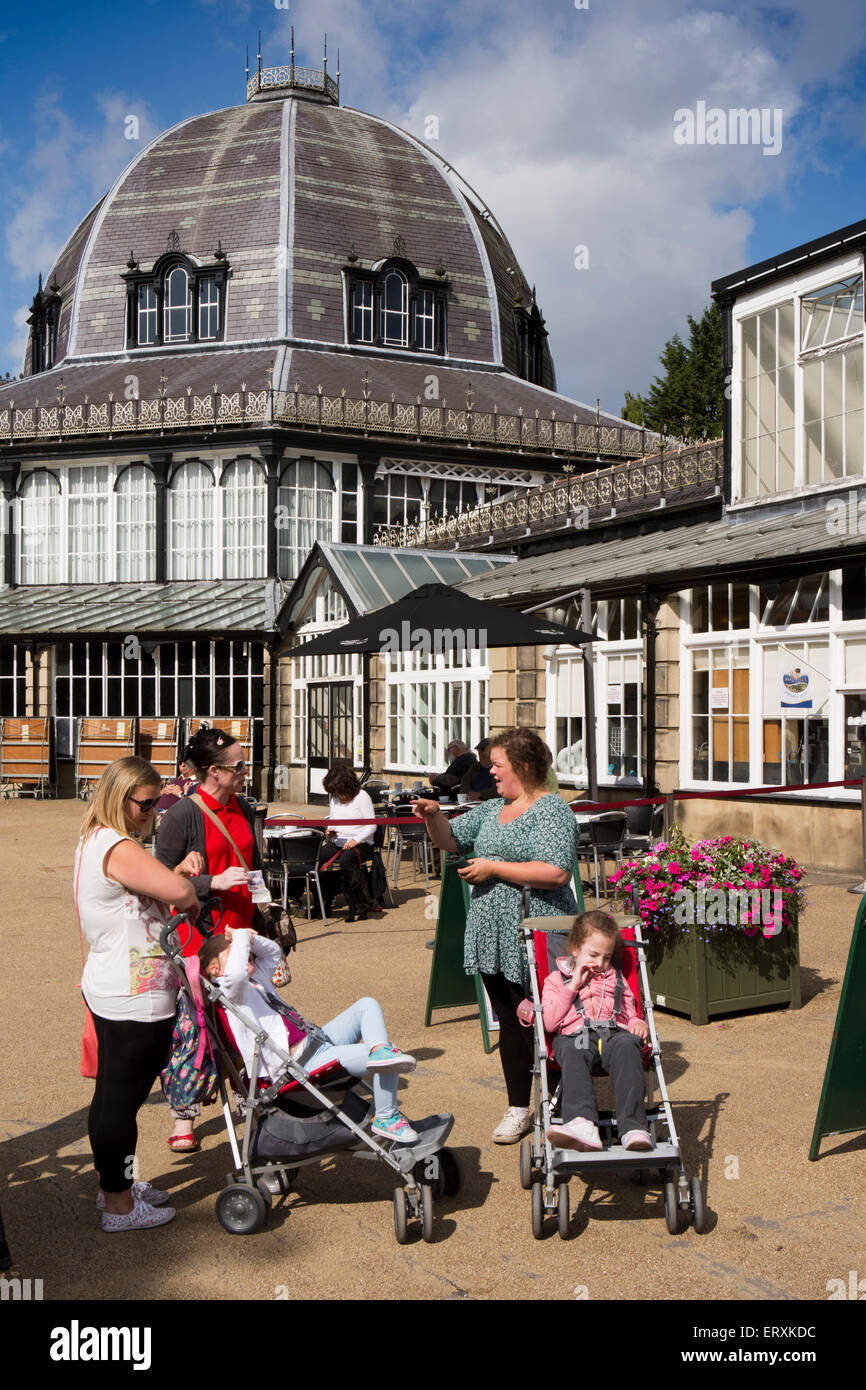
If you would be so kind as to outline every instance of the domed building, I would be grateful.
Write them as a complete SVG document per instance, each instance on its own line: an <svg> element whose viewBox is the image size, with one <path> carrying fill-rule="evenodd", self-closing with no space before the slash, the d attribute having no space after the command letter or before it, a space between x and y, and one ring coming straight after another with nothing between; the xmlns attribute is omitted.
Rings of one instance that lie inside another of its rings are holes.
<svg viewBox="0 0 866 1390"><path fill-rule="evenodd" d="M184 120L143 149L74 232L34 294L22 378L0 386L0 476L7 501L0 588L0 714L51 719L62 786L69 786L78 717L253 718L255 764L270 771L261 788L273 792L279 768L308 769L307 727L342 728L321 757L370 755L364 669L298 671L276 659L290 629L319 630L422 583L417 558L384 574L382 542L435 519L520 493L569 471L644 453L645 432L560 395L541 311L501 228L483 202L439 155L386 120L340 105L338 80L294 64L248 74L246 104ZM473 673L472 713L444 712L422 748L404 749L394 765L424 765L445 733L484 731L484 677ZM440 552L424 561L424 577L481 574L502 559L464 552L450 563Z"/></svg>

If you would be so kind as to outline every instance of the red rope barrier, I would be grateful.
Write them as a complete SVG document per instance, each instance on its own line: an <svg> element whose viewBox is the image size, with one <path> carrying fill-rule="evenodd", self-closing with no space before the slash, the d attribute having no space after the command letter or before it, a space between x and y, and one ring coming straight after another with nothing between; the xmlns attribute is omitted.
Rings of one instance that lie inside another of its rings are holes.
<svg viewBox="0 0 866 1390"><path fill-rule="evenodd" d="M697 799L729 799L749 796L811 791L835 787L861 787L862 779L857 778L806 784L764 786L755 788L741 787L728 790L692 791L681 791L670 793L674 801ZM265 820L265 827L288 826L315 828L331 825L421 825L422 819L413 815L408 817L389 817L369 819L357 818L351 820L326 817L310 819L297 816L277 817ZM601 802L583 802L579 800L569 803L574 813L579 814L584 810L592 814L634 806L666 804L667 795L661 794L656 796L621 801ZM448 807L457 815L484 803Z"/></svg>

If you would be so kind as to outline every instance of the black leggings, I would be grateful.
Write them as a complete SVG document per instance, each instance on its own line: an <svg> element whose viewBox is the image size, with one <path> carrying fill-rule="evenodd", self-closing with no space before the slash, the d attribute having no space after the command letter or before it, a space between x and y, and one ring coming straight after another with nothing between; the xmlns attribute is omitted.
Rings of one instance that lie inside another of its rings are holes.
<svg viewBox="0 0 866 1390"><path fill-rule="evenodd" d="M133 1181L133 1164L138 1134L136 1117L169 1056L175 1017L153 1022L109 1020L93 1014L98 1043L98 1062L96 1082L88 1119L89 1138L102 1190L108 1193L120 1193L130 1189Z"/></svg>
<svg viewBox="0 0 866 1390"><path fill-rule="evenodd" d="M507 1090L509 1106L527 1108L531 1105L533 1055L533 1029L521 1026L516 1014L517 1005L527 996L527 989L508 980L501 972L493 975L481 974L499 1023L499 1055Z"/></svg>

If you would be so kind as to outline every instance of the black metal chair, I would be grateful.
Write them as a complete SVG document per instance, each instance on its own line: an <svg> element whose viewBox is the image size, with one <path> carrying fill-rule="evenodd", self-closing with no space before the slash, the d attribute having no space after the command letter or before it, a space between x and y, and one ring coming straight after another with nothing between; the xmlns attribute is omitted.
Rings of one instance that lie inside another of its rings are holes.
<svg viewBox="0 0 866 1390"><path fill-rule="evenodd" d="M394 826L388 852L391 859L391 879L393 887L397 887L400 866L404 847L410 844L413 852L413 869L417 872L423 858L423 867L426 890L429 894L430 848L426 826L420 822L416 825ZM395 816L407 816L411 814L412 805L411 801L396 803L393 808Z"/></svg>
<svg viewBox="0 0 866 1390"><path fill-rule="evenodd" d="M656 840L660 838L664 819L664 804L626 807L627 826L621 847L623 856L644 854L651 850Z"/></svg>
<svg viewBox="0 0 866 1390"><path fill-rule="evenodd" d="M600 902L599 881L599 867L601 867L601 882L606 892L605 858L614 858L620 865L622 861L622 844L626 828L626 815L622 810L601 813L585 823L586 839L582 831L577 844L577 861L584 859L588 862L592 857L594 868L596 905Z"/></svg>
<svg viewBox="0 0 866 1390"><path fill-rule="evenodd" d="M318 854L324 836L320 831L312 830L299 835L287 835L276 837L282 870L282 903L285 908L288 904L288 889L290 878L303 878L305 882L306 914L310 921L312 899L310 880L315 882L323 924L328 924L319 872Z"/></svg>

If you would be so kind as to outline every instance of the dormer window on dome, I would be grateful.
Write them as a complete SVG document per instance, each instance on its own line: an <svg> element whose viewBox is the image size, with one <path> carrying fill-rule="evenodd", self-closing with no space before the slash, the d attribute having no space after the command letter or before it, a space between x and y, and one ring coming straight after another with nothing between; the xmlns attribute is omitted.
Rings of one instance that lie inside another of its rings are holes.
<svg viewBox="0 0 866 1390"><path fill-rule="evenodd" d="M31 329L31 374L36 374L50 369L55 365L57 349L57 339L61 301L58 284L55 280L47 290L43 290L41 274L37 292L31 307L31 312L27 322Z"/></svg>
<svg viewBox="0 0 866 1390"><path fill-rule="evenodd" d="M515 303L514 315L518 368L519 373L526 381L539 385L544 385L544 344L548 335L544 325L544 320L535 301L535 292L533 288L530 304Z"/></svg>
<svg viewBox="0 0 866 1390"><path fill-rule="evenodd" d="M226 284L231 271L220 246L213 265L200 265L184 252L170 250L155 263L151 271L144 273L131 255L129 269L123 277L127 285L127 347L131 349L179 343L217 342L224 338Z"/></svg>
<svg viewBox="0 0 866 1390"><path fill-rule="evenodd" d="M348 320L346 328L347 342L385 347L399 347L443 355L446 351L446 313L448 282L445 278L424 279L410 261L402 257L391 257L372 270L365 270L350 262L344 269L347 290L346 299Z"/></svg>

